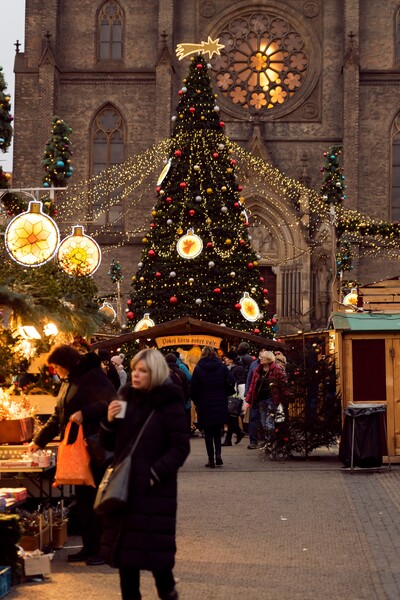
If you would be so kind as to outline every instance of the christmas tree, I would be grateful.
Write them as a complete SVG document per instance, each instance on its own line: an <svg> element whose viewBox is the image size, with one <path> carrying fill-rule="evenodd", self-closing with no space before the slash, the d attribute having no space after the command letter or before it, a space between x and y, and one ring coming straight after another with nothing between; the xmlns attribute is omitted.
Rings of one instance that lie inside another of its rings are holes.
<svg viewBox="0 0 400 600"><path fill-rule="evenodd" d="M11 125L13 118L10 112L11 108L10 97L6 90L6 84L3 73L3 69L0 65L0 150L4 153L6 153L11 143L13 131ZM22 202L20 198L16 194L10 193L1 194L0 200L1 204L5 209L9 215L13 215L24 210L21 206ZM0 165L0 191L9 189L10 185L11 175L3 171Z"/></svg>
<svg viewBox="0 0 400 600"><path fill-rule="evenodd" d="M276 328L276 320L270 322L263 312L267 303L265 285L258 268L257 257L250 244L248 216L244 208L244 200L235 173L236 162L233 157L229 141L226 137L208 72L209 67L203 56L192 58L188 76L179 92L180 96L168 160L158 180L156 189L157 201L151 213L152 217L149 230L143 240L144 247L138 271L133 278L133 290L128 305L128 326L133 327L147 312L156 324L187 316L257 334L273 336L272 327Z"/></svg>
<svg viewBox="0 0 400 600"><path fill-rule="evenodd" d="M71 134L72 130L60 117L54 116L52 120L52 134L46 146L44 155L42 159L42 164L47 174L43 177L43 187L64 187L69 179L72 175L71 157L72 153L70 141L68 136Z"/></svg>

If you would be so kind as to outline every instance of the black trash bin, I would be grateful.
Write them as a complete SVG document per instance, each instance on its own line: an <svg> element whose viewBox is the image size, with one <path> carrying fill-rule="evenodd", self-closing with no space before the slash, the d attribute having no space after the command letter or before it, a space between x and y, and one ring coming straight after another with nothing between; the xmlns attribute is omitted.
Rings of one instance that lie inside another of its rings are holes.
<svg viewBox="0 0 400 600"><path fill-rule="evenodd" d="M339 451L339 460L347 467L373 468L382 466L382 457L387 454L387 448L385 432L386 428L385 416L386 410L386 406L381 404L364 404L360 405L348 406L344 411L345 418Z"/></svg>

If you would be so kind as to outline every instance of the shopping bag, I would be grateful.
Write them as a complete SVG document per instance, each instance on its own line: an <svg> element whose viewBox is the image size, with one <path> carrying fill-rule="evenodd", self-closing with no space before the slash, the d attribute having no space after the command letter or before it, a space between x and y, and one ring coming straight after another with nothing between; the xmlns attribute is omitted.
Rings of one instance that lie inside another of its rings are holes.
<svg viewBox="0 0 400 600"><path fill-rule="evenodd" d="M64 437L58 448L57 461L54 486L63 485L84 485L96 487L90 467L90 457L83 436L83 428L81 424L78 427L78 433L74 443L68 443L72 421L67 424Z"/></svg>
<svg viewBox="0 0 400 600"><path fill-rule="evenodd" d="M126 506L128 499L131 471L131 455L128 455L124 460L115 466L108 467L99 486L94 503L94 509L97 514L103 516L123 510Z"/></svg>
<svg viewBox="0 0 400 600"><path fill-rule="evenodd" d="M243 399L238 396L231 396L229 397L228 398L228 412L230 416L239 417L242 411Z"/></svg>

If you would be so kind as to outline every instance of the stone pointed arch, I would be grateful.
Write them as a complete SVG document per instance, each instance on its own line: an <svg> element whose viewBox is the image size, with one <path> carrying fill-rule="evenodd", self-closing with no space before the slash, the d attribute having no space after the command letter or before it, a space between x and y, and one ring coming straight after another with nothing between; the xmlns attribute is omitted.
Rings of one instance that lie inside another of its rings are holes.
<svg viewBox="0 0 400 600"><path fill-rule="evenodd" d="M274 191L265 186L263 190L259 184L255 187L250 181L244 190L245 206L251 214L250 221L250 232L253 236L252 243L259 257L260 269L271 267L273 272L276 276L276 296L275 301L279 324L279 330L281 334L293 333L299 329L299 323L305 329L309 327L310 311L309 296L308 292L310 288L310 252L296 210Z"/></svg>

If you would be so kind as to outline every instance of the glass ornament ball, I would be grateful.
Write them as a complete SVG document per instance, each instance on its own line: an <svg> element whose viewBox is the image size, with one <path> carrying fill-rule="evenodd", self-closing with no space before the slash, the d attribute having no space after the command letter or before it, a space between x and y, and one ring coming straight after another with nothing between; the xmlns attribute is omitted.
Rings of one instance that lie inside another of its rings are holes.
<svg viewBox="0 0 400 600"><path fill-rule="evenodd" d="M132 311L128 311L126 315L128 319L132 320L134 317L134 313Z"/></svg>
<svg viewBox="0 0 400 600"><path fill-rule="evenodd" d="M236 274L233 270L230 274L230 275L233 279L236 275Z"/></svg>
<svg viewBox="0 0 400 600"><path fill-rule="evenodd" d="M167 220L167 225L172 225L173 223L174 222L170 219Z"/></svg>
<svg viewBox="0 0 400 600"><path fill-rule="evenodd" d="M227 213L228 212L228 208L226 206L222 206L221 208L221 212L223 213Z"/></svg>
<svg viewBox="0 0 400 600"><path fill-rule="evenodd" d="M177 118L176 115L174 115L171 117L171 121L174 122L175 122Z"/></svg>
<svg viewBox="0 0 400 600"><path fill-rule="evenodd" d="M170 304L175 305L178 303L178 298L175 296L171 296L169 300Z"/></svg>
<svg viewBox="0 0 400 600"><path fill-rule="evenodd" d="M195 301L195 302L197 305L201 305L202 304L202 300L201 298L197 298Z"/></svg>
<svg viewBox="0 0 400 600"><path fill-rule="evenodd" d="M154 303L153 302L151 299L148 299L146 302L147 305L150 306Z"/></svg>
<svg viewBox="0 0 400 600"><path fill-rule="evenodd" d="M72 230L72 234L64 239L58 248L57 259L61 268L70 276L86 276L93 275L101 264L101 251L99 246L93 238L85 234L83 226L74 226Z"/></svg>
<svg viewBox="0 0 400 600"><path fill-rule="evenodd" d="M196 165L198 164L194 165L193 169L196 171L199 171L200 169L200 165Z"/></svg>
<svg viewBox="0 0 400 600"><path fill-rule="evenodd" d="M219 106L215 105L213 109L214 111L218 113L220 110Z"/></svg>
<svg viewBox="0 0 400 600"><path fill-rule="evenodd" d="M209 267L212 268L216 265L215 264L214 261L210 261L208 264Z"/></svg>
<svg viewBox="0 0 400 600"><path fill-rule="evenodd" d="M195 199L197 202L201 202L202 201L202 197L200 196L196 196Z"/></svg>
<svg viewBox="0 0 400 600"><path fill-rule="evenodd" d="M44 264L53 257L58 247L60 235L56 224L49 216L42 213L42 203L39 201L31 201L27 211L20 214L13 218L8 225L5 234L5 244L8 252L13 260L22 265L30 267L37 267Z"/></svg>
<svg viewBox="0 0 400 600"><path fill-rule="evenodd" d="M169 275L171 278L175 278L176 276L176 272L172 271L171 271Z"/></svg>
<svg viewBox="0 0 400 600"><path fill-rule="evenodd" d="M143 262L139 262L138 264L138 268L141 269L143 266Z"/></svg>

